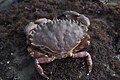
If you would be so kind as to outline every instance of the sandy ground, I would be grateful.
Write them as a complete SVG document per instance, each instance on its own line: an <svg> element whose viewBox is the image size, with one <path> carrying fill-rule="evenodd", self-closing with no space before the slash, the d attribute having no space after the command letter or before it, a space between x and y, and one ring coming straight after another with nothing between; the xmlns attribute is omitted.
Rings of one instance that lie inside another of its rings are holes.
<svg viewBox="0 0 120 80"><path fill-rule="evenodd" d="M27 48L26 39L25 35L23 31L26 25L27 24L31 21L44 17L51 19L56 16L67 10L73 10L85 15L90 18L91 24L91 25L88 32L90 34L91 38L91 45L84 49L84 50L88 51L91 55L93 60L93 69L90 75L89 76L85 75L87 74L87 69L85 61L85 59L75 59L69 58L58 60L56 60L50 63L46 64L42 64L43 69L45 70L45 74L49 75L50 80L120 80L120 27L120 4L106 5L104 5L100 3L91 2L87 2L83 3L78 0L24 0L24 1L12 6L8 10L1 12L0 13L0 80L46 80L41 76L40 76L34 66L34 61L32 57L29 54L26 49Z"/></svg>

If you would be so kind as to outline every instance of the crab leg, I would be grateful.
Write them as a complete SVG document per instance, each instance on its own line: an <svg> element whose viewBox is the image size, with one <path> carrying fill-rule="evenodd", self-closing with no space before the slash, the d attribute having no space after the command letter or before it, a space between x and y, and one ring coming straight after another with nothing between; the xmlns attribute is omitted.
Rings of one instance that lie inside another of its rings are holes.
<svg viewBox="0 0 120 80"><path fill-rule="evenodd" d="M70 57L75 58L87 57L87 62L89 73L88 72L88 76L90 72L91 74L92 66L93 63L92 62L91 56L87 51L81 51L83 52L79 52L75 54L71 54L73 55Z"/></svg>
<svg viewBox="0 0 120 80"><path fill-rule="evenodd" d="M44 78L49 79L49 77L46 77L48 76L44 74L44 71L40 65L40 63L47 63L51 62L56 58L54 57L42 56L42 57L35 59L35 64L38 71L40 75L42 75Z"/></svg>
<svg viewBox="0 0 120 80"><path fill-rule="evenodd" d="M43 55L43 54L29 47L28 46L28 51L29 51L31 56L34 58L35 58L35 66L40 75L47 79L48 80L49 78L50 77L46 77L48 76L44 74L44 71L40 65L40 63L47 63L51 62L56 58L54 56L48 57L47 55Z"/></svg>
<svg viewBox="0 0 120 80"><path fill-rule="evenodd" d="M35 65L37 70L41 76L42 76L48 80L49 78L45 73L44 75L44 71L43 68L42 68L36 58L35 63Z"/></svg>

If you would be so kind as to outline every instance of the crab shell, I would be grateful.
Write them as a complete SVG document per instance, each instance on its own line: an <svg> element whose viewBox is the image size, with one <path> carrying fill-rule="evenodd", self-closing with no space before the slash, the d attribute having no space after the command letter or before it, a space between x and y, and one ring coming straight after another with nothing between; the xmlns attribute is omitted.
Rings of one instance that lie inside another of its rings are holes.
<svg viewBox="0 0 120 80"><path fill-rule="evenodd" d="M90 38L88 34L87 33L87 32L84 27L86 26L82 24L83 23L76 21L78 20L65 19L61 20L61 19L50 20L45 18L41 19L40 19L34 22L29 23L26 27L25 30L26 35L29 36L28 39L29 40L31 45L37 47L39 47L41 50L46 51L47 48L49 50L48 55L53 55L59 58L62 58L66 56L61 56L64 54L69 55L75 52L84 48L88 41L90 41ZM46 56L46 53L42 53L45 54ZM81 44L85 43L84 44L84 45ZM49 53L50 52L52 53Z"/></svg>

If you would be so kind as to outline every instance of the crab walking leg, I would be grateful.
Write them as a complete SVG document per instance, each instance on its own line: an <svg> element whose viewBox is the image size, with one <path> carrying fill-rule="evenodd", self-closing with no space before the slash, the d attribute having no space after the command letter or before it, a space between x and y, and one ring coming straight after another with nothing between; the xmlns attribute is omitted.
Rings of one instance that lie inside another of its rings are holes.
<svg viewBox="0 0 120 80"><path fill-rule="evenodd" d="M44 71L37 60L36 58L35 64L36 68L40 75L47 79L48 80L49 78L45 73L44 75Z"/></svg>
<svg viewBox="0 0 120 80"><path fill-rule="evenodd" d="M35 58L35 66L40 75L47 79L48 80L49 78L50 77L46 77L48 76L44 74L44 71L40 65L40 63L47 63L51 62L56 58L53 56L49 57L46 55L42 54L42 53L35 50L30 47L28 47L28 51L29 51L31 56L34 58Z"/></svg>
<svg viewBox="0 0 120 80"><path fill-rule="evenodd" d="M38 58L45 55L43 55L43 54L35 50L30 47L28 47L27 50L33 58Z"/></svg>
<svg viewBox="0 0 120 80"><path fill-rule="evenodd" d="M46 77L48 76L44 74L44 71L40 65L40 63L47 63L51 62L56 58L54 57L43 56L43 57L38 58L35 60L35 64L38 71L40 75L42 75L44 78L49 79L49 77Z"/></svg>
<svg viewBox="0 0 120 80"><path fill-rule="evenodd" d="M83 52L79 52L77 53L72 55L73 58L76 58L87 57L87 63L89 72L88 74L88 76L90 72L91 74L92 66L93 63L92 62L91 55L86 51L81 51Z"/></svg>

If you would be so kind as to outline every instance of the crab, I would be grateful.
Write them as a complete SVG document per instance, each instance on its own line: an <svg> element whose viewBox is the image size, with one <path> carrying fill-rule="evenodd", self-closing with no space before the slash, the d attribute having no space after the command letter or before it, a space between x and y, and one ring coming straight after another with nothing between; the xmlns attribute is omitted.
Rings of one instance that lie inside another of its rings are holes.
<svg viewBox="0 0 120 80"><path fill-rule="evenodd" d="M33 22L31 22L25 27L25 31L24 29L26 35L28 47L27 49L30 54L35 60L35 64L36 68L41 76L42 76L48 80L49 78L44 72L44 71L40 64L44 63L48 63L51 62L56 59L60 59L68 57L75 58L80 58L85 57L87 62L88 70L89 71L88 74L91 73L92 67L92 62L91 55L86 51L82 51L83 49L89 45L90 45L90 37L87 32L88 30L89 25L90 27L90 22L89 18L88 18L82 14L77 13L79 12L71 11L65 11L59 16L55 18L51 19L42 18L37 20Z"/></svg>

